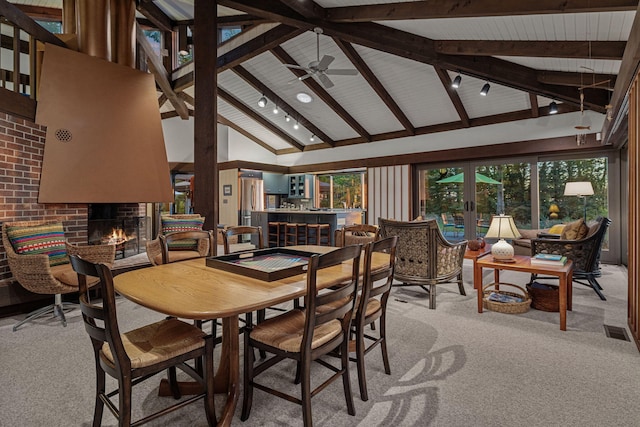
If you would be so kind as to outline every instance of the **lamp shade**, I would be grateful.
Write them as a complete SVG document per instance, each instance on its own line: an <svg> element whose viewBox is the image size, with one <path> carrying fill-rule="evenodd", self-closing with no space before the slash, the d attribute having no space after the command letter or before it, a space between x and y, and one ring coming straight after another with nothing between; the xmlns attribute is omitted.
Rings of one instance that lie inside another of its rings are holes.
<svg viewBox="0 0 640 427"><path fill-rule="evenodd" d="M513 220L512 216L508 215L497 215L492 218L488 231L484 237L488 238L507 239L520 238L521 236Z"/></svg>
<svg viewBox="0 0 640 427"><path fill-rule="evenodd" d="M584 196L593 195L594 191L591 182L585 181L583 182L567 182L565 186L564 195L577 196Z"/></svg>

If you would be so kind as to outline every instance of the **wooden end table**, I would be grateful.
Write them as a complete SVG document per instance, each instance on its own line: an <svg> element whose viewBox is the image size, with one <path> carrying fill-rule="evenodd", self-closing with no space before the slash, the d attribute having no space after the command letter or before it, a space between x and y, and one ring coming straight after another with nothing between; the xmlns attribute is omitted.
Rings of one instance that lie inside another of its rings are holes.
<svg viewBox="0 0 640 427"><path fill-rule="evenodd" d="M531 257L518 255L514 256L515 262L511 263L500 262L495 260L491 254L474 259L474 286L477 292L478 313L483 313L483 285L482 272L483 268L494 269L495 283L499 285L499 274L500 270L507 270L547 276L554 276L559 278L559 303L560 329L566 332L566 312L572 310L572 283L573 263L569 259L566 264L562 266L536 265L531 265Z"/></svg>

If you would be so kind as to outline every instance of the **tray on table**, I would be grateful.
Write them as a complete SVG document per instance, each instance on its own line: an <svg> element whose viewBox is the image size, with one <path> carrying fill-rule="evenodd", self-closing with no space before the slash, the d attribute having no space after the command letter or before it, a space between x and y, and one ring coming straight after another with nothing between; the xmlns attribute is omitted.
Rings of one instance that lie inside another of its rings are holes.
<svg viewBox="0 0 640 427"><path fill-rule="evenodd" d="M316 253L278 247L241 252L225 255L210 257L206 258L206 266L219 269L265 281L273 281L296 275L301 274L307 271L308 261L311 256Z"/></svg>

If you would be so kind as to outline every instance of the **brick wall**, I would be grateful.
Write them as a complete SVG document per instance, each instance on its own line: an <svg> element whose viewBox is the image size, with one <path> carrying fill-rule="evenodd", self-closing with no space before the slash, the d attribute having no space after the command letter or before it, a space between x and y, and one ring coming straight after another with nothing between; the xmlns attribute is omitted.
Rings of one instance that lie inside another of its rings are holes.
<svg viewBox="0 0 640 427"><path fill-rule="evenodd" d="M0 112L0 222L8 222L30 220L61 219L65 227L65 235L70 242L77 243L87 243L87 204L41 204L37 202L39 183L44 149L45 133L45 127ZM12 277L7 264L5 249L0 241L0 283L6 282Z"/></svg>

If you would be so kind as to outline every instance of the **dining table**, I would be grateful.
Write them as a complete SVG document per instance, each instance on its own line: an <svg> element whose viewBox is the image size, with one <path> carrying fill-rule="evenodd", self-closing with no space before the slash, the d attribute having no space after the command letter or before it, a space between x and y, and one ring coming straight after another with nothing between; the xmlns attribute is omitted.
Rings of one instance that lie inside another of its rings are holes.
<svg viewBox="0 0 640 427"><path fill-rule="evenodd" d="M189 260L144 268L123 273L114 277L114 289L121 295L137 304L166 315L185 319L200 320L220 319L222 323L222 339L220 357L214 380L216 393L227 393L226 402L218 419L218 426L230 426L239 398L240 357L239 316L306 296L306 274L303 273L273 281L261 280L247 275L207 266L206 257ZM318 289L324 289L342 282L352 275L351 263L343 263L325 269L318 279ZM335 249L327 246L301 245L286 248L304 252L325 253ZM375 252L372 261L372 271L389 263L389 257ZM364 263L364 255L361 259L361 267Z"/></svg>

